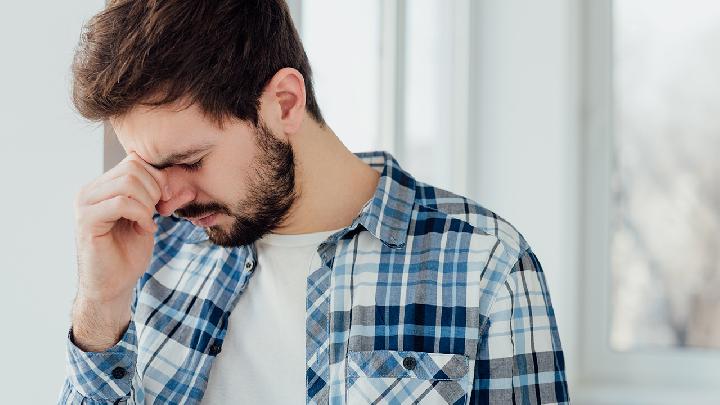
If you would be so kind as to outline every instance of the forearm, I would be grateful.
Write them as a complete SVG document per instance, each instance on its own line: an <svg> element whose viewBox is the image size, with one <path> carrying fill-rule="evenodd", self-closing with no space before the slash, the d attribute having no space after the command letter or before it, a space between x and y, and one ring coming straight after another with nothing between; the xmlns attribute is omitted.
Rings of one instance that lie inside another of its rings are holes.
<svg viewBox="0 0 720 405"><path fill-rule="evenodd" d="M122 297L113 302L93 302L78 295L73 303L71 337L76 346L84 351L91 352L102 352L118 343L127 329L131 317L130 298Z"/></svg>

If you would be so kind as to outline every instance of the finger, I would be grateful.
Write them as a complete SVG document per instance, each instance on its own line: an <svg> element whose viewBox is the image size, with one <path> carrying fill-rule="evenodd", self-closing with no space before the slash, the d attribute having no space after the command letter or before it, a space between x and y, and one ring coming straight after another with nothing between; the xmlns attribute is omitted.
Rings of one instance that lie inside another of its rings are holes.
<svg viewBox="0 0 720 405"><path fill-rule="evenodd" d="M144 164L136 159L127 158L107 172L97 181L88 186L89 189L97 187L103 182L107 182L130 175L136 176L141 181L153 200L153 206L157 204L163 196L160 185L152 174L148 172Z"/></svg>
<svg viewBox="0 0 720 405"><path fill-rule="evenodd" d="M117 177L107 182L102 183L91 189L87 193L85 197L85 204L92 205L104 200L119 196L125 196L130 197L140 202L150 210L155 210L156 201L150 193L141 179L135 174L132 173Z"/></svg>
<svg viewBox="0 0 720 405"><path fill-rule="evenodd" d="M136 175L148 191L154 200L154 205L163 197L161 186L153 176L146 168L145 165L156 171L153 167L148 165L140 159L135 159L134 152L109 170L85 186L82 192L84 194L89 194L89 191L94 189L102 184L126 175L131 174ZM162 178L166 177L164 173L160 172Z"/></svg>
<svg viewBox="0 0 720 405"><path fill-rule="evenodd" d="M138 173L141 174L143 179L151 192L156 203L162 199L166 198L165 193L163 189L167 183L167 176L162 172L149 165L145 161L138 157L136 153L132 152L123 162L130 172Z"/></svg>
<svg viewBox="0 0 720 405"><path fill-rule="evenodd" d="M152 213L143 205L134 199L123 196L117 196L86 207L83 211L81 227L90 229L90 233L99 236L103 235L110 231L117 221L123 218L136 222L147 232L154 233L157 227L152 218Z"/></svg>
<svg viewBox="0 0 720 405"><path fill-rule="evenodd" d="M172 197L166 173L162 171L157 169L144 160L135 152L131 152L128 156L128 160L135 161L141 164L150 175L154 178L160 189L161 194L160 198L164 201L168 200Z"/></svg>

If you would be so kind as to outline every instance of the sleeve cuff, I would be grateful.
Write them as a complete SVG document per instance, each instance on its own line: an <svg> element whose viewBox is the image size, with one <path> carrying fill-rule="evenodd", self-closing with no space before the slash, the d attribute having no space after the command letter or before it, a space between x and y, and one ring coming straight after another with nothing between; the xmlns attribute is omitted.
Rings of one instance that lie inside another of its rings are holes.
<svg viewBox="0 0 720 405"><path fill-rule="evenodd" d="M132 380L135 372L137 355L136 329L132 319L127 329L120 341L110 348L102 352L86 352L76 346L72 340L72 326L68 332L67 339L67 374L70 382L80 395L90 399L103 401L114 400L128 396L131 390Z"/></svg>

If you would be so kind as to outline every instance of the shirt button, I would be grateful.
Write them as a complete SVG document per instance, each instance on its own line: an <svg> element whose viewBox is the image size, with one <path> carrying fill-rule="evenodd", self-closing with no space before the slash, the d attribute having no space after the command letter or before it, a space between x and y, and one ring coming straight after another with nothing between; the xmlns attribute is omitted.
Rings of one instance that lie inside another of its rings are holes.
<svg viewBox="0 0 720 405"><path fill-rule="evenodd" d="M406 369L411 370L413 370L416 366L416 359L413 357L408 356L403 359L403 365Z"/></svg>
<svg viewBox="0 0 720 405"><path fill-rule="evenodd" d="M114 379L122 379L126 374L126 372L125 368L121 367L117 367L113 369L111 374Z"/></svg>
<svg viewBox="0 0 720 405"><path fill-rule="evenodd" d="M248 270L252 270L254 266L254 262L253 261L249 261L245 263L245 268Z"/></svg>
<svg viewBox="0 0 720 405"><path fill-rule="evenodd" d="M212 344L210 347L209 353L214 356L218 354L221 350L221 346L217 344Z"/></svg>

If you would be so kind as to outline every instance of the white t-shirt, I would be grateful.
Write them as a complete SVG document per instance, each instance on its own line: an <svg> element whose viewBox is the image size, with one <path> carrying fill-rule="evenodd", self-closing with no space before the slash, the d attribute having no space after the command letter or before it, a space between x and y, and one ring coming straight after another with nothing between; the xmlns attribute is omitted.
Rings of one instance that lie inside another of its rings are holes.
<svg viewBox="0 0 720 405"><path fill-rule="evenodd" d="M257 263L246 289L240 297L228 320L228 327L222 348L211 369L207 387L202 403L215 405L226 404L305 404L306 388L305 380L306 374L306 277L313 271L321 266L317 246L338 230L292 235L268 234L256 242Z"/></svg>

